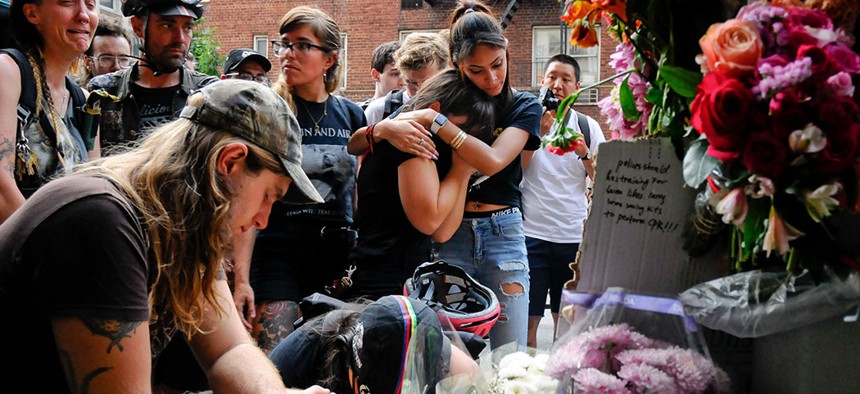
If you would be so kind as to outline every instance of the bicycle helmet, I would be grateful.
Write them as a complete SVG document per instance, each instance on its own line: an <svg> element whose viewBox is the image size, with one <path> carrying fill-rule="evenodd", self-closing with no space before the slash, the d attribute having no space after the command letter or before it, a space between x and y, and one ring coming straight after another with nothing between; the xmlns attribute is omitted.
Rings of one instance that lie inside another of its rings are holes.
<svg viewBox="0 0 860 394"><path fill-rule="evenodd" d="M194 14L194 19L198 19L202 17L204 9L202 5L200 4L201 0L124 0L121 9L123 15L127 17L134 16L140 16L147 11L154 11L159 12L167 9L180 8L179 12L185 12L189 11Z"/></svg>
<svg viewBox="0 0 860 394"><path fill-rule="evenodd" d="M486 337L499 317L501 309L497 298L491 290L478 282L460 268L441 260L422 264L415 271L413 277L404 283L404 294L409 297L422 300L449 319L456 330L474 333L482 337Z"/></svg>

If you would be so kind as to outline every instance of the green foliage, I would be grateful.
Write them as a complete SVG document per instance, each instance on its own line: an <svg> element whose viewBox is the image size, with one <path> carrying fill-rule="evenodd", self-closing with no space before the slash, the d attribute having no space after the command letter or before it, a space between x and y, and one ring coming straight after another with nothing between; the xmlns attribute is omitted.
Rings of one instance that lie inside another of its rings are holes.
<svg viewBox="0 0 860 394"><path fill-rule="evenodd" d="M719 164L719 160L707 154L707 140L702 136L690 144L683 161L683 174L686 184L692 188L695 188L702 184L712 172Z"/></svg>
<svg viewBox="0 0 860 394"><path fill-rule="evenodd" d="M220 47L216 33L217 27L201 27L204 23L205 18L200 18L196 24L197 28L194 31L190 51L196 57L196 70L209 75L220 76L220 68L223 64L225 57L218 54Z"/></svg>

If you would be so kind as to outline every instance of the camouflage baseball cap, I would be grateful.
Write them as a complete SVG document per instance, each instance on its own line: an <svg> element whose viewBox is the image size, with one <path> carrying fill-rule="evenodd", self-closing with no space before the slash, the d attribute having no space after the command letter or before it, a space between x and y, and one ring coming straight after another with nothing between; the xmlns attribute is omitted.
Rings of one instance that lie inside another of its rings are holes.
<svg viewBox="0 0 860 394"><path fill-rule="evenodd" d="M322 198L302 169L301 131L296 119L286 102L269 88L258 83L235 79L215 81L194 93L203 95L203 100L200 106L185 105L179 116L184 118L235 134L265 149L278 157L287 173L292 180L292 184L282 201L291 204L323 203Z"/></svg>

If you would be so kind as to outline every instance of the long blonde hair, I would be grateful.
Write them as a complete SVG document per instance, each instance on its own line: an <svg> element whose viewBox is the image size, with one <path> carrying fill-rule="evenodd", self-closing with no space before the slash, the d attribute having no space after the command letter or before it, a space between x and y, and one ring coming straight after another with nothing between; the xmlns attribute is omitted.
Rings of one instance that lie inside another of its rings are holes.
<svg viewBox="0 0 860 394"><path fill-rule="evenodd" d="M285 170L273 154L235 135L184 119L178 119L161 127L145 138L133 149L82 166L76 171L101 176L113 181L139 210L147 237L150 264L156 264L157 272L149 297L152 322L159 318L155 313L156 307L164 305L171 309L175 325L189 337L208 328L203 326L206 304L214 305L218 316L222 317L225 312L221 306L226 300L216 301L214 286L216 279L223 274L221 264L226 252L232 248L229 220L231 192L217 169L217 160L224 147L237 141L248 146L249 152L246 163L250 173L257 174L264 169L286 175ZM203 99L199 95L189 97L189 105L195 99Z"/></svg>

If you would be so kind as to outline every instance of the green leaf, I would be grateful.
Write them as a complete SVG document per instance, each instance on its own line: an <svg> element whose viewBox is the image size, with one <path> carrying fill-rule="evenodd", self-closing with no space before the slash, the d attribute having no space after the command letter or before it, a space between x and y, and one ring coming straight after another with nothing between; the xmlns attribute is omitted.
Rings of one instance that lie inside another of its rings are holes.
<svg viewBox="0 0 860 394"><path fill-rule="evenodd" d="M766 229L765 225L765 221L768 217L771 207L771 200L766 198L759 199L748 199L748 211L743 223L743 256L742 260L746 260L750 258L756 249L757 244L762 240Z"/></svg>
<svg viewBox="0 0 860 394"><path fill-rule="evenodd" d="M696 188L704 182L714 169L720 164L719 160L708 155L707 154L708 143L706 139L700 138L693 142L687 150L683 160L683 174L686 184L692 188Z"/></svg>
<svg viewBox="0 0 860 394"><path fill-rule="evenodd" d="M701 82L702 78L702 73L691 71L683 68L667 65L663 65L659 70L660 75L664 78L671 89L680 95L687 98L694 98L696 95L698 86Z"/></svg>
<svg viewBox="0 0 860 394"><path fill-rule="evenodd" d="M648 90L645 97L646 101L652 104L657 104L661 102L662 96L662 91L652 86L648 88Z"/></svg>
<svg viewBox="0 0 860 394"><path fill-rule="evenodd" d="M628 84L629 74L623 81L620 86L619 96L620 104L625 119L632 122L638 121L640 116L640 112L636 109L635 100Z"/></svg>

